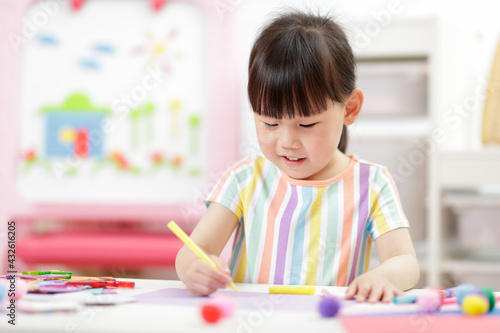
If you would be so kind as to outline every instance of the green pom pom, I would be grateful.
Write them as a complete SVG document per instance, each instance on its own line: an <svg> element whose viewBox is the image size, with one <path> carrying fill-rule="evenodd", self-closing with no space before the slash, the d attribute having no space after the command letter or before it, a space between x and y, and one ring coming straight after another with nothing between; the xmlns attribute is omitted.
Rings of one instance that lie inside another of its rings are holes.
<svg viewBox="0 0 500 333"><path fill-rule="evenodd" d="M479 289L482 292L487 296L489 303L489 312L493 311L494 307L495 309L495 304L496 302L494 293L492 288L488 287L483 287Z"/></svg>

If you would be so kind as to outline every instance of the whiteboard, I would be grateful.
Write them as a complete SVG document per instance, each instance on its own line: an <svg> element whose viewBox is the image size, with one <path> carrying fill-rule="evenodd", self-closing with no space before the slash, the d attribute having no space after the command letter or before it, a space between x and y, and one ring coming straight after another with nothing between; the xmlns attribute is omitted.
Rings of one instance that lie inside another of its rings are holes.
<svg viewBox="0 0 500 333"><path fill-rule="evenodd" d="M21 196L28 201L55 203L166 203L172 204L191 202L194 193L198 193L206 182L208 101L207 90L207 31L203 11L194 4L175 2L169 3L156 13L148 1L124 1L102 0L85 2L80 10L74 12L68 3L56 2L57 6L45 24L35 25L35 34L25 42L22 51L22 74L21 78L19 160L16 180ZM35 2L26 10L26 21L33 22L44 13L49 14L41 2ZM83 101L86 106L79 109L70 101Z"/></svg>

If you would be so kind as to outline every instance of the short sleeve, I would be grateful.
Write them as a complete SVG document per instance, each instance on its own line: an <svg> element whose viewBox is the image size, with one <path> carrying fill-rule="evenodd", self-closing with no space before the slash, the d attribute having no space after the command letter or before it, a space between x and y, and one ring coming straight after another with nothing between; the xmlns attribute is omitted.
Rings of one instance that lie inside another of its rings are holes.
<svg viewBox="0 0 500 333"><path fill-rule="evenodd" d="M386 167L377 166L373 179L370 197L371 208L370 217L371 227L369 231L371 238L375 239L389 231L399 228L409 228L409 223L403 211L397 188L393 180Z"/></svg>
<svg viewBox="0 0 500 333"><path fill-rule="evenodd" d="M242 185L253 175L252 169L252 160L250 157L237 163L232 166L226 171L206 198L205 201L207 208L211 202L216 202L224 206L234 212L239 220L243 214L243 206L240 194Z"/></svg>

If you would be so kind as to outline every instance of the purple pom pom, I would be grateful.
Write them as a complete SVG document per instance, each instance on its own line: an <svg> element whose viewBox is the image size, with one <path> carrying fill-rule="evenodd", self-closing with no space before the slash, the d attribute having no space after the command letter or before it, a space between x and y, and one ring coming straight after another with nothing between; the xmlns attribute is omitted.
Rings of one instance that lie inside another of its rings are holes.
<svg viewBox="0 0 500 333"><path fill-rule="evenodd" d="M332 317L336 316L340 308L340 303L338 299L334 297L323 297L319 304L319 311L322 317Z"/></svg>

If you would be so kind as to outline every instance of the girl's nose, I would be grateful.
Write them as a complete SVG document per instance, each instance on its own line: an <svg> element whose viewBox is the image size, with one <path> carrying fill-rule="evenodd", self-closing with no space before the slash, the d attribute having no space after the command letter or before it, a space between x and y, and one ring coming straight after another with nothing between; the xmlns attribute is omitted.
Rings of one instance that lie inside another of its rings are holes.
<svg viewBox="0 0 500 333"><path fill-rule="evenodd" d="M280 136L279 142L282 148L289 149L299 148L300 146L300 141L297 135L294 130L284 128Z"/></svg>

